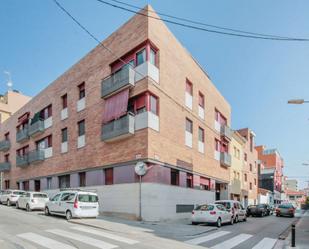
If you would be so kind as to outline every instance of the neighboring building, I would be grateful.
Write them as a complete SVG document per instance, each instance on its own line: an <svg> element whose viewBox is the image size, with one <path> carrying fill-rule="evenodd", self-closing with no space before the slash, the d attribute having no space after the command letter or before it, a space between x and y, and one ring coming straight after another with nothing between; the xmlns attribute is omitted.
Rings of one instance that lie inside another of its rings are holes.
<svg viewBox="0 0 309 249"><path fill-rule="evenodd" d="M287 190L286 193L287 198L287 202L291 203L295 206L300 208L301 206L302 203L303 205L306 201L306 194L304 192L300 191Z"/></svg>
<svg viewBox="0 0 309 249"><path fill-rule="evenodd" d="M237 131L246 141L244 146L243 153L244 151L243 158L244 165L243 168L243 179L242 198L243 196L242 202L245 207L249 205L257 204L258 200L257 201L258 193L258 176L257 159L258 161L257 152L255 149L255 135L253 131L248 128L244 128Z"/></svg>
<svg viewBox="0 0 309 249"><path fill-rule="evenodd" d="M298 181L295 179L286 179L285 181L285 185L286 189L293 191L298 191Z"/></svg>
<svg viewBox="0 0 309 249"><path fill-rule="evenodd" d="M258 188L258 204L265 204L274 205L273 193L269 190L261 188Z"/></svg>
<svg viewBox="0 0 309 249"><path fill-rule="evenodd" d="M22 94L19 92L15 90L11 91L9 89L9 91L4 94L5 95L0 95L0 123L4 122L6 120L13 114L28 102L31 98Z"/></svg>
<svg viewBox="0 0 309 249"><path fill-rule="evenodd" d="M279 153L277 149L265 149L265 146L257 146L256 149L258 152L258 159L263 163L264 167L265 168L261 170L261 173L259 177L260 183L260 188L263 188L272 191L274 195L274 203L277 204L281 202L282 183L283 175L283 167L284 165L283 160Z"/></svg>
<svg viewBox="0 0 309 249"><path fill-rule="evenodd" d="M230 147L231 155L232 159L231 160L230 176L229 193L229 199L241 201L242 200L243 178L244 156L244 148L246 141L237 131L234 131L233 134Z"/></svg>
<svg viewBox="0 0 309 249"><path fill-rule="evenodd" d="M102 43L107 46L123 59L134 67L125 66L104 48L98 46L3 123L0 129L0 141L10 140L10 144L2 148L0 169L4 172L4 187L46 191L52 194L60 188L84 187L97 190L100 202L100 211L106 214L124 215L136 218L139 214L139 184L134 169L136 163L142 161L148 165L148 172L142 179L142 218L146 220L158 220L172 218L189 217L194 205L228 198L228 186L230 175L231 158L229 151L231 136L230 126L231 114L231 107L210 80L206 73L169 30L163 22L137 14ZM147 15L149 9L153 17L152 8L148 6L142 11Z"/></svg>

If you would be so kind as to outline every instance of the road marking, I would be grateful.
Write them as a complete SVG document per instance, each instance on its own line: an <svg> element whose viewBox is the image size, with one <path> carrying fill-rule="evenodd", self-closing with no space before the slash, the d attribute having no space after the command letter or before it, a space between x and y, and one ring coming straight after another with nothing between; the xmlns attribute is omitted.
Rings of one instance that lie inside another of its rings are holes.
<svg viewBox="0 0 309 249"><path fill-rule="evenodd" d="M213 249L230 249L247 240L253 236L249 234L239 234L239 235L232 238L214 246Z"/></svg>
<svg viewBox="0 0 309 249"><path fill-rule="evenodd" d="M138 241L134 240L119 236L104 232L105 231L98 231L98 230L81 227L72 227L70 228L79 231L96 235L100 236L117 241L132 245L138 243L140 242Z"/></svg>
<svg viewBox="0 0 309 249"><path fill-rule="evenodd" d="M272 249L274 246L277 240L278 239L265 238L263 239L259 242L259 243L255 245L252 249Z"/></svg>
<svg viewBox="0 0 309 249"><path fill-rule="evenodd" d="M86 236L74 233L73 233L58 229L53 229L49 230L45 230L48 232L64 237L78 241L82 242L82 243L86 244L102 249L110 249L118 247L119 246L115 245L99 240Z"/></svg>
<svg viewBox="0 0 309 249"><path fill-rule="evenodd" d="M56 249L54 248L61 249L76 249L76 248L71 246L57 241L40 235L33 233L24 233L17 235L17 236L29 241L30 241L46 248L51 249Z"/></svg>
<svg viewBox="0 0 309 249"><path fill-rule="evenodd" d="M225 231L218 231L220 232L213 233L209 235L185 241L185 242L189 244L196 245L212 240L228 234L231 232Z"/></svg>

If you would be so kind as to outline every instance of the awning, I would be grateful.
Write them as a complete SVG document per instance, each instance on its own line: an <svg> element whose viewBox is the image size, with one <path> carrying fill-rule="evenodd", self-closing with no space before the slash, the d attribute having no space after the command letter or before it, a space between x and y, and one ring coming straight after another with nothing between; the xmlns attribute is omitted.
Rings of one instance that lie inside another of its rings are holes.
<svg viewBox="0 0 309 249"><path fill-rule="evenodd" d="M18 118L18 123L23 123L29 119L30 112L27 112L25 113L21 116Z"/></svg>
<svg viewBox="0 0 309 249"><path fill-rule="evenodd" d="M129 89L126 89L110 97L105 100L103 116L103 123L106 123L112 120L117 119L127 113L129 94Z"/></svg>
<svg viewBox="0 0 309 249"><path fill-rule="evenodd" d="M210 186L210 179L204 178L205 177L200 177L200 183L201 185L205 185Z"/></svg>

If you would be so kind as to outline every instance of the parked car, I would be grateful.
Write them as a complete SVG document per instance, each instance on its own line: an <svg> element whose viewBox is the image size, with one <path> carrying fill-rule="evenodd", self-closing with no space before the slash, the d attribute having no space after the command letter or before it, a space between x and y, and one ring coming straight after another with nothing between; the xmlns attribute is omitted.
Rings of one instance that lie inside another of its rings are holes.
<svg viewBox="0 0 309 249"><path fill-rule="evenodd" d="M49 201L48 195L44 193L40 192L26 192L25 194L19 197L16 203L16 208L26 209L28 212L34 210L44 210L45 208L46 202Z"/></svg>
<svg viewBox="0 0 309 249"><path fill-rule="evenodd" d="M231 213L221 204L202 204L204 205L197 206L192 212L192 225L195 225L201 223L207 223L216 224L218 228L219 226L220 228L223 223L230 223L232 226L234 222L234 219Z"/></svg>
<svg viewBox="0 0 309 249"><path fill-rule="evenodd" d="M230 212L234 219L235 224L236 223L241 220L244 221L248 220L247 219L247 216L245 208L242 205L239 201L229 200L222 200L214 202L217 204L221 204Z"/></svg>
<svg viewBox="0 0 309 249"><path fill-rule="evenodd" d="M3 204L7 204L7 206L15 205L19 197L25 193L25 191L17 190L5 190L0 197L0 203Z"/></svg>
<svg viewBox="0 0 309 249"><path fill-rule="evenodd" d="M295 215L295 207L291 204L280 204L276 209L276 216L287 216L294 217Z"/></svg>
<svg viewBox="0 0 309 249"><path fill-rule="evenodd" d="M45 210L46 215L52 214L56 215L65 216L67 220L74 218L84 218L97 217L99 213L99 208L98 197L96 193L82 191L78 190L77 191L71 190L69 191L63 191L58 193L54 196L46 203Z"/></svg>
<svg viewBox="0 0 309 249"><path fill-rule="evenodd" d="M262 217L267 216L271 214L271 210L268 204L260 204L256 205L251 205L247 207L247 215L258 216Z"/></svg>

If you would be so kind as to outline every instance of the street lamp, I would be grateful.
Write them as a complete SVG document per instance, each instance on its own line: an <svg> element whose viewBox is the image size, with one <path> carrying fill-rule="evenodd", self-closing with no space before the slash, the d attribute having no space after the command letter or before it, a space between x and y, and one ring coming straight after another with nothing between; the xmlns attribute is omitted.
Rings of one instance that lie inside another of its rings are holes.
<svg viewBox="0 0 309 249"><path fill-rule="evenodd" d="M292 100L288 100L288 104L300 104L309 103L309 101L302 99L290 99Z"/></svg>

